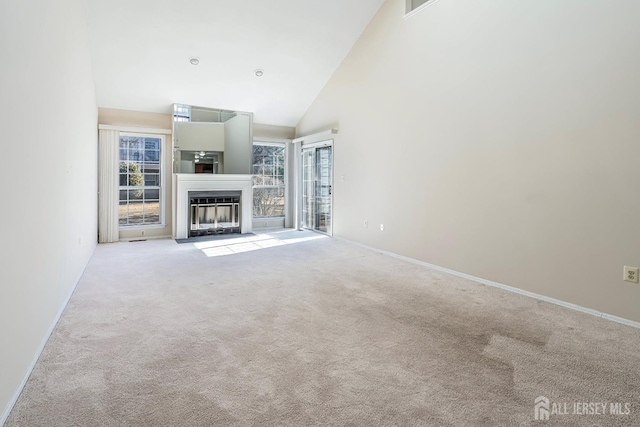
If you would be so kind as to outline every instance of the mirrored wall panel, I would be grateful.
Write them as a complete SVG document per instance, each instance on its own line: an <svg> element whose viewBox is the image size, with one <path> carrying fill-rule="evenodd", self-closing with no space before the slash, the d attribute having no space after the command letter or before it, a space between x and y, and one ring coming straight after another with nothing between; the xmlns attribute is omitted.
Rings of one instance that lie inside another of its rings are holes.
<svg viewBox="0 0 640 427"><path fill-rule="evenodd" d="M174 104L173 112L174 122L174 172L179 173L250 174L252 158L252 135L253 117L252 113L213 108L199 107L182 104Z"/></svg>

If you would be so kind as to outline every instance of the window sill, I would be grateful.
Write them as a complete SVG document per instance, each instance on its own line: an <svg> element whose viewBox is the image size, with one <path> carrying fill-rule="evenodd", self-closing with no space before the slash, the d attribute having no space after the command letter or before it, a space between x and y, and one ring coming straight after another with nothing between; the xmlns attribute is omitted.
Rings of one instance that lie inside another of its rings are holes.
<svg viewBox="0 0 640 427"><path fill-rule="evenodd" d="M145 229L161 229L166 227L167 225L163 223L164 224L158 224L136 225L129 225L119 226L119 230L122 231L130 230Z"/></svg>

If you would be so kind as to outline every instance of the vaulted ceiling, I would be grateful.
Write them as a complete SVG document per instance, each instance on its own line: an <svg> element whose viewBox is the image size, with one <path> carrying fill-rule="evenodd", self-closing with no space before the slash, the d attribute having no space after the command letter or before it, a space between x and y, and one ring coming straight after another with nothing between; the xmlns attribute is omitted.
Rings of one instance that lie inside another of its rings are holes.
<svg viewBox="0 0 640 427"><path fill-rule="evenodd" d="M177 103L254 112L255 123L295 126L351 48L384 0L91 0L87 0L92 57L99 106L149 112L171 112L171 103ZM196 67L189 62L193 56L201 61ZM262 77L254 76L257 69L265 71Z"/></svg>

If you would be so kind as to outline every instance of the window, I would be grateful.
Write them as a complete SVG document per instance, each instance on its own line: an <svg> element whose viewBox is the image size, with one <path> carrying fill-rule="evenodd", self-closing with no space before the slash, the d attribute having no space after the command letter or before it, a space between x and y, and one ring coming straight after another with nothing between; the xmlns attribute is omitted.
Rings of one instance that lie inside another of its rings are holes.
<svg viewBox="0 0 640 427"><path fill-rule="evenodd" d="M162 165L162 145L165 137L153 135L128 135L120 134L119 144L119 226L135 226L161 223Z"/></svg>
<svg viewBox="0 0 640 427"><path fill-rule="evenodd" d="M431 4L436 2L438 0L406 0L406 14L410 14L411 12L416 11L420 8L420 9L425 8L427 4Z"/></svg>
<svg viewBox="0 0 640 427"><path fill-rule="evenodd" d="M253 147L253 217L284 217L285 201L285 148L284 144L269 143L255 143Z"/></svg>
<svg viewBox="0 0 640 427"><path fill-rule="evenodd" d="M178 104L174 104L174 121L184 121L186 122L191 121L191 107L188 105Z"/></svg>

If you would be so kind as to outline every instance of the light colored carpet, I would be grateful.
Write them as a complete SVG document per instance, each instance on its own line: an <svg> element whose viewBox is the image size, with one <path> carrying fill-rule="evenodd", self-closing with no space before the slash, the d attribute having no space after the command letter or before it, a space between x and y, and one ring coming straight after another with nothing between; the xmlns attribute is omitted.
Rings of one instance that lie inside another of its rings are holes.
<svg viewBox="0 0 640 427"><path fill-rule="evenodd" d="M570 413L575 402L630 403L629 415L552 414L546 425L640 425L640 330L441 273L309 232L290 231L266 236L256 236L224 246L219 241L201 242L200 247L164 240L100 245L8 420L7 426L179 425L184 426L219 425L297 426L316 425L534 425L534 399L541 395L566 404Z"/></svg>

